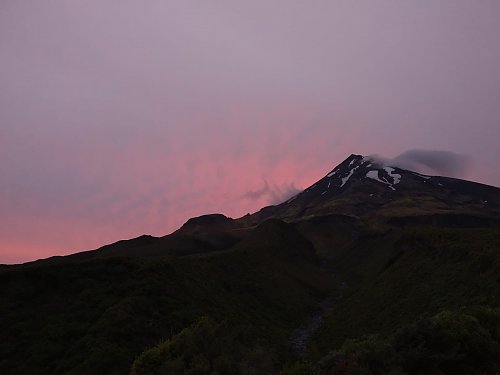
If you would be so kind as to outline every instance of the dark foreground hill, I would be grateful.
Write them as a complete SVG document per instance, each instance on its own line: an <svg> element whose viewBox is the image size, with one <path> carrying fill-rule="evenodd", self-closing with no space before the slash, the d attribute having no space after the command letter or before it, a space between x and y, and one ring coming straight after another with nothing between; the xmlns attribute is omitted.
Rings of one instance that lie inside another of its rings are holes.
<svg viewBox="0 0 500 375"><path fill-rule="evenodd" d="M373 159L352 155L322 179L289 201L234 220L219 214L193 218L171 235L159 238L145 236L66 257L56 257L16 266L5 266L0 269L0 313L2 328L0 335L0 374L231 374L494 374L500 371L500 189L463 180L430 176L376 163ZM294 346L297 333L304 344L299 352Z"/></svg>

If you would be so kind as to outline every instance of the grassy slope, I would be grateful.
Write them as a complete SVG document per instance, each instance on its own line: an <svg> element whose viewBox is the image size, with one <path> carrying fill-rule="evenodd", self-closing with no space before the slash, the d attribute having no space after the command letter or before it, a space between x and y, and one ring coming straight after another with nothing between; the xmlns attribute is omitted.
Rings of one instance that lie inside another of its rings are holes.
<svg viewBox="0 0 500 375"><path fill-rule="evenodd" d="M0 335L0 373L5 374L92 374L96 373L117 374L127 373L133 361L145 348L155 345L162 339L170 337L203 316L244 324L251 327L252 334L282 360L286 355L286 339L290 331L298 325L331 288L330 278L313 262L310 245L287 225L275 221L263 226L232 250L184 257L120 258L99 259L78 263L16 269L9 267L0 271L0 314L3 328Z"/></svg>
<svg viewBox="0 0 500 375"><path fill-rule="evenodd" d="M358 246L340 255L336 261L337 273L352 285L350 293L340 301L323 326L311 340L310 353L311 358L318 358L342 344L346 338L353 338L376 333L388 334L405 324L423 316L430 316L444 309L460 308L466 305L483 304L497 306L500 300L500 228L473 228L465 229L416 227L403 229L393 229L385 234L361 240Z"/></svg>

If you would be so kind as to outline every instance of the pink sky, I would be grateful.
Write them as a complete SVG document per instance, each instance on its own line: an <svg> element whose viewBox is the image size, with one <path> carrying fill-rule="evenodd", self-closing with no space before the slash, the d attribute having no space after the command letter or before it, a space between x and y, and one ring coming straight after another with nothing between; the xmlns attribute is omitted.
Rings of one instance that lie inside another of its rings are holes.
<svg viewBox="0 0 500 375"><path fill-rule="evenodd" d="M470 167L461 177L500 186L500 22L500 2L495 0L335 1L262 0L244 1L120 1L102 0L70 1L3 0L0 7L0 263L14 263L95 248L114 241L144 234L165 235L193 216L217 211L233 217L255 211L315 182L351 153L376 154L392 157L408 149L448 150L471 157Z"/></svg>

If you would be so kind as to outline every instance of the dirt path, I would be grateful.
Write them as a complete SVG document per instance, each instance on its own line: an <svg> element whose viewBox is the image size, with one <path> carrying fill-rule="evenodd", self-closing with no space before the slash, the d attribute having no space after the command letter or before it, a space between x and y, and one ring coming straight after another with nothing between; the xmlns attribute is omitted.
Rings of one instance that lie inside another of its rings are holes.
<svg viewBox="0 0 500 375"><path fill-rule="evenodd" d="M332 296L322 301L320 305L321 309L315 314L310 317L299 327L292 332L289 338L288 343L293 352L299 357L303 357L307 348L307 341L322 324L325 316L326 316L332 311L334 304L339 298L338 294L337 296Z"/></svg>

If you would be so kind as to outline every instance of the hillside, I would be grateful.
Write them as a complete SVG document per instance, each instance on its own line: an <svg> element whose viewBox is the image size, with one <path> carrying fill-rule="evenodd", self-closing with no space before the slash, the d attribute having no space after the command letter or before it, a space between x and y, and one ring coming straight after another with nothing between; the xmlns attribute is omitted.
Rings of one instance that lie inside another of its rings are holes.
<svg viewBox="0 0 500 375"><path fill-rule="evenodd" d="M131 374L280 373L404 373L419 374L494 373L500 369L500 189L468 181L422 174L379 163L361 155L352 155L316 183L282 204L264 208L255 214L233 219L217 214L191 219L175 233L162 237L143 236L65 257L55 257L0 269L0 314L4 328L0 335L0 374ZM311 317L318 317L316 327L307 334L305 352L298 355L290 346L289 337Z"/></svg>
<svg viewBox="0 0 500 375"><path fill-rule="evenodd" d="M95 373L120 374L127 373L135 357L145 349L173 335L203 316L241 327L252 344L266 348L271 364L285 357L287 332L298 324L332 288L330 277L315 264L312 246L287 224L270 222L256 229L254 233L230 251L180 257L167 256L149 257L117 257L18 269L11 267L0 274L2 284L1 309L4 326L0 343L1 360L0 367L2 374L16 373L86 374ZM265 246L261 245L261 237L269 232L277 234L271 238L267 236Z"/></svg>

